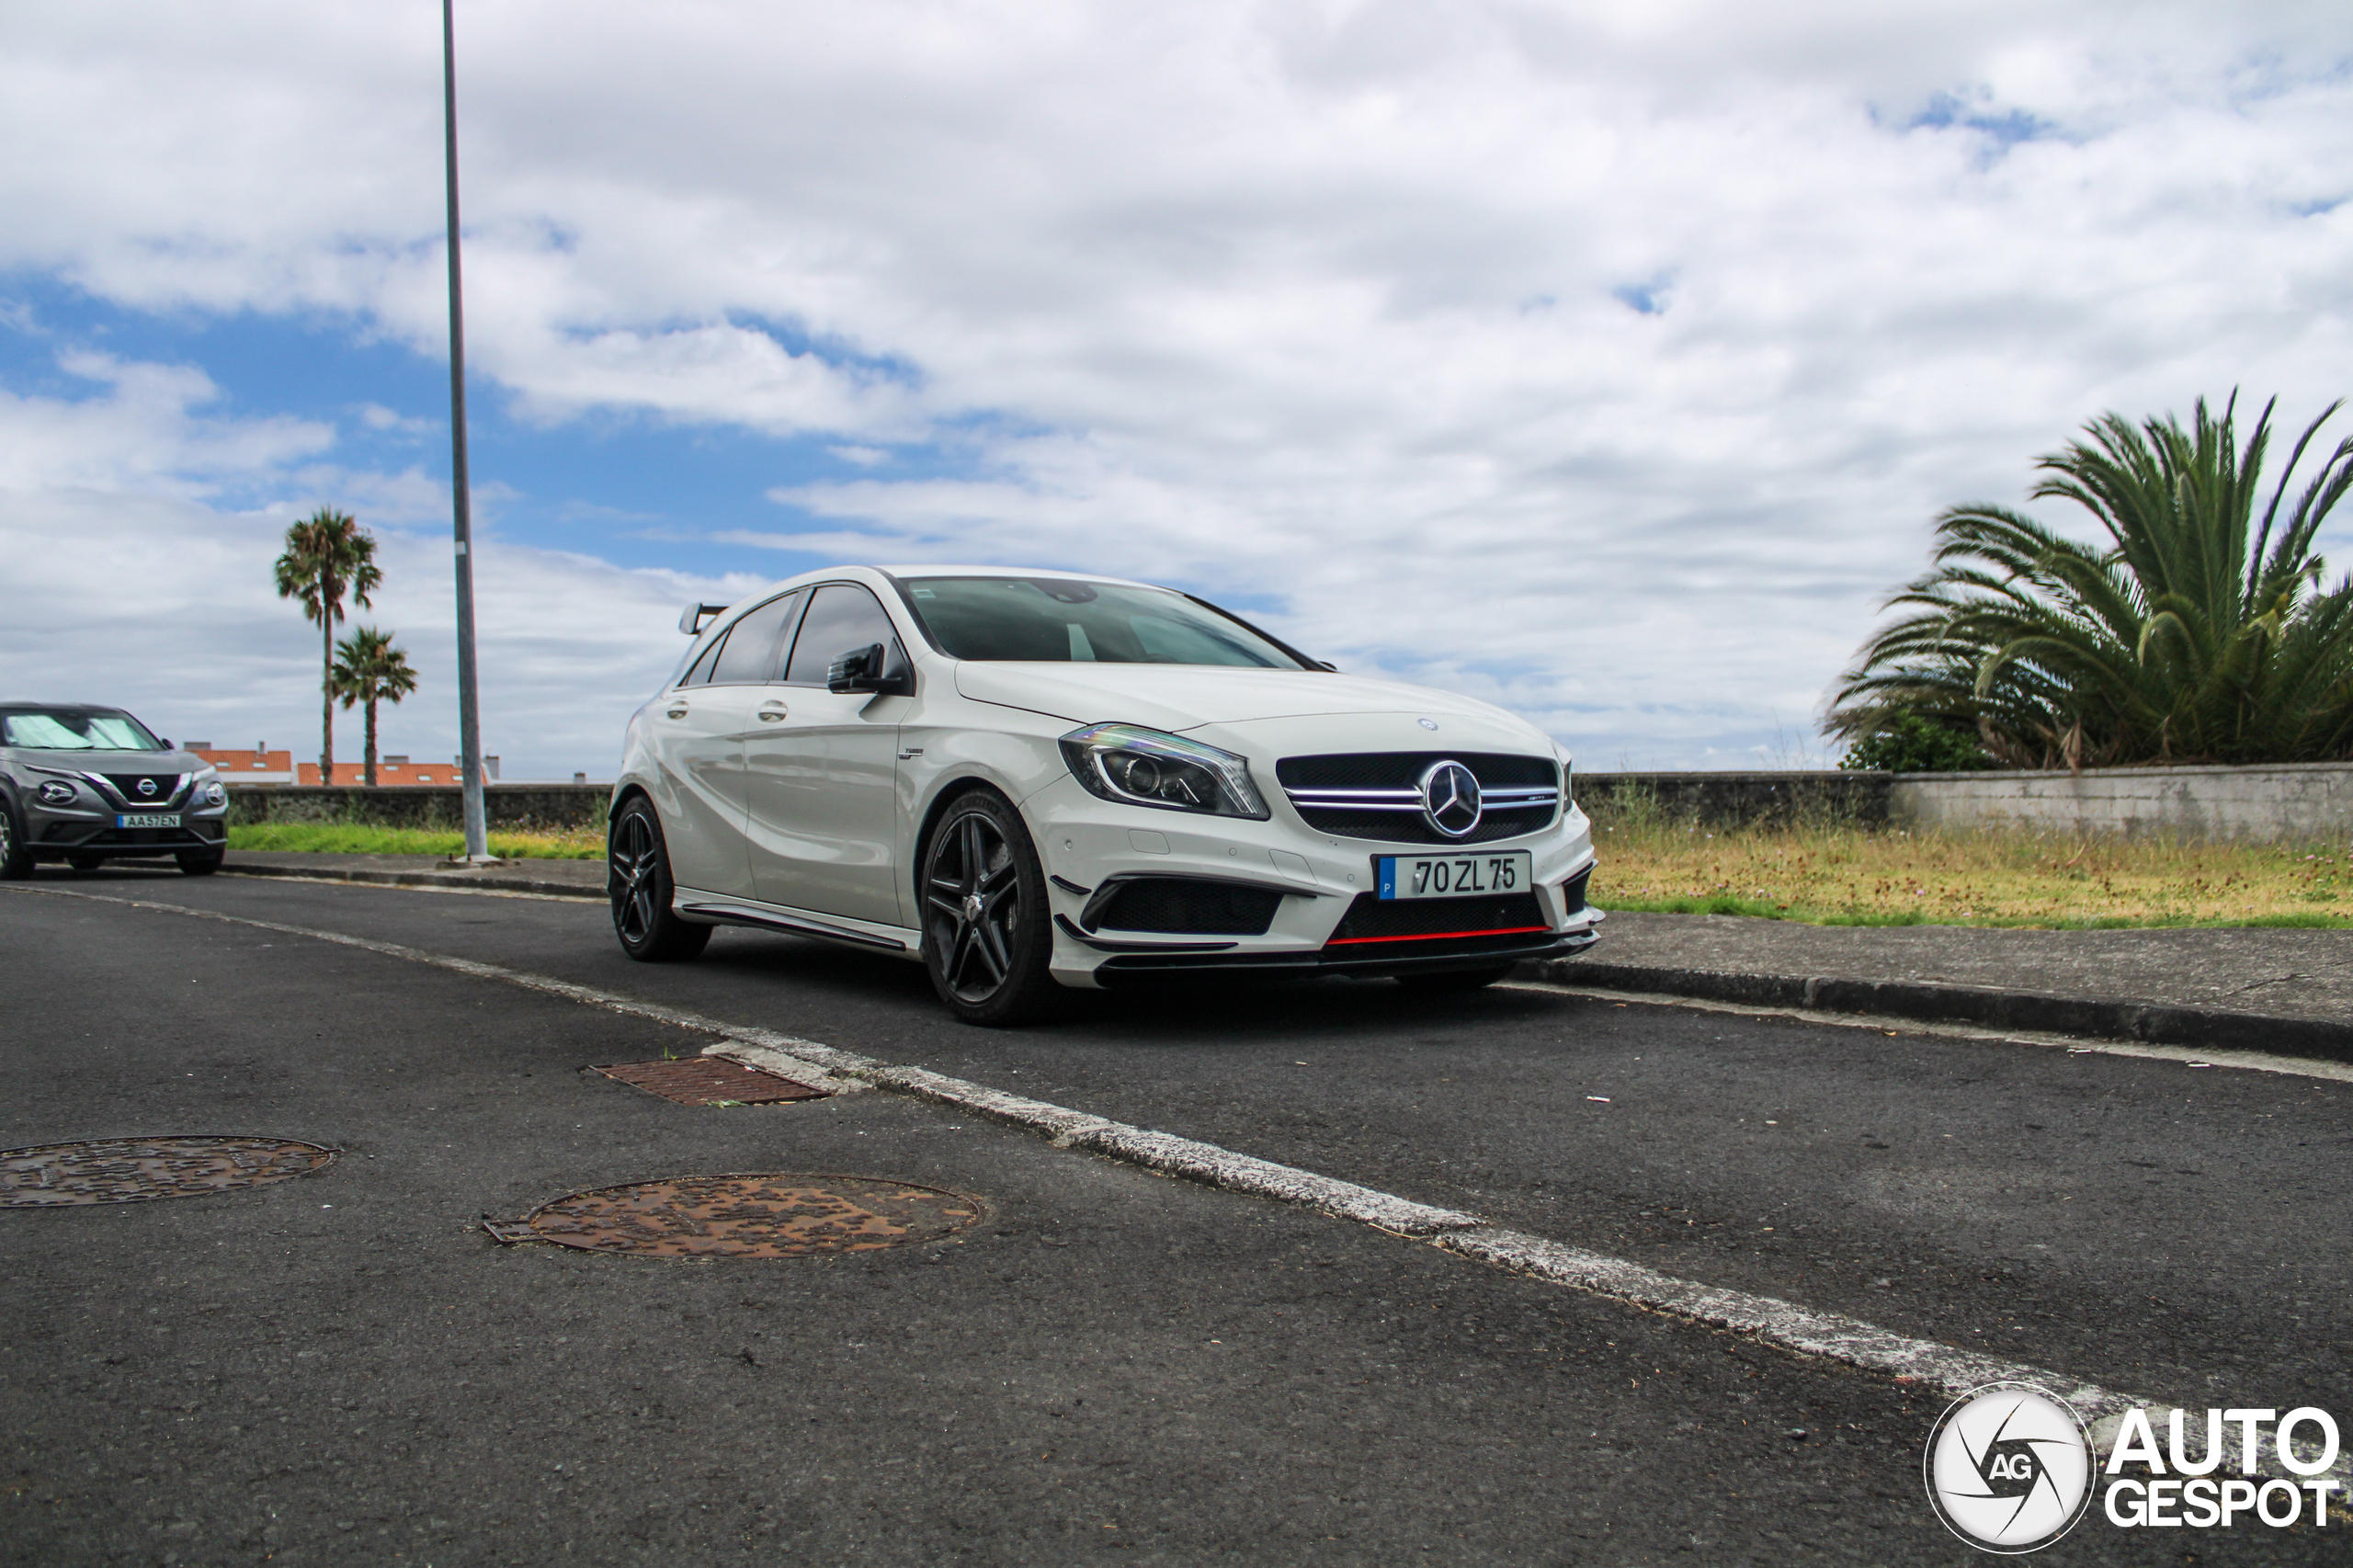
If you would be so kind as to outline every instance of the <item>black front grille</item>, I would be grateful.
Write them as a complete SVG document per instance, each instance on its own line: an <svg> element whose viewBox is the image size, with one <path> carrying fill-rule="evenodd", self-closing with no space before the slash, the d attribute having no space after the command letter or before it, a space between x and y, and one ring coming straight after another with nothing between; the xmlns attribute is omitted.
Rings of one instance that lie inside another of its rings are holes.
<svg viewBox="0 0 2353 1568"><path fill-rule="evenodd" d="M1321 788L1409 788L1415 786L1425 770L1437 762L1454 759L1471 769L1483 789L1508 786L1559 786L1558 766L1552 759L1509 755L1433 751L1415 753L1340 754L1281 758L1277 764L1277 778L1288 790Z"/></svg>
<svg viewBox="0 0 2353 1568"><path fill-rule="evenodd" d="M1384 901L1369 892L1358 895L1327 941L1327 947L1340 944L1371 946L1392 941L1403 947L1436 946L1446 937L1483 938L1508 933L1519 937L1549 928L1533 892L1462 898Z"/></svg>
<svg viewBox="0 0 2353 1568"><path fill-rule="evenodd" d="M1313 829L1338 836L1411 844L1482 844L1541 832L1558 814L1559 767L1552 759L1504 754L1422 752L1332 755L1282 758L1277 764L1276 774L1303 821ZM1427 768L1442 760L1456 760L1471 769L1483 790L1547 788L1555 797L1529 806L1488 802L1472 832L1457 839L1438 833L1419 809L1372 810L1338 803L1302 801L1298 796L1320 790L1413 790Z"/></svg>
<svg viewBox="0 0 2353 1568"><path fill-rule="evenodd" d="M1260 936L1267 931L1284 895L1280 892L1175 878L1146 878L1120 883L1092 921L1094 927L1137 932Z"/></svg>
<svg viewBox="0 0 2353 1568"><path fill-rule="evenodd" d="M151 803L160 807L176 794L179 775L117 774L102 775L122 797L135 807ZM153 784L152 793L142 793L139 787L143 780Z"/></svg>

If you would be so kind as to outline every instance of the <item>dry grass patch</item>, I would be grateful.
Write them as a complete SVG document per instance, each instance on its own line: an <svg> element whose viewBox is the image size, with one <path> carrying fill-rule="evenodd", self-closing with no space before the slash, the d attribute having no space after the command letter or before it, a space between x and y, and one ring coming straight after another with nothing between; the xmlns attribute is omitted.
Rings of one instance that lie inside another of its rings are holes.
<svg viewBox="0 0 2353 1568"><path fill-rule="evenodd" d="M1593 902L1605 908L1748 915L1827 924L1952 924L2054 926L2230 925L2353 926L2353 879L2347 845L2241 845L2005 831L1919 834L1824 820L1727 830L1665 819L1637 808L1597 813L1595 836L1601 861Z"/></svg>

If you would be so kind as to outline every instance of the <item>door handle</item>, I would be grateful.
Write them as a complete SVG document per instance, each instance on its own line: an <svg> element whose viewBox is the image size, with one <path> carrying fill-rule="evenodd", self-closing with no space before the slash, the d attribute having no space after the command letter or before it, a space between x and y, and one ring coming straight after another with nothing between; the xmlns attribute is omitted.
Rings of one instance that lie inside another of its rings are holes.
<svg viewBox="0 0 2353 1568"><path fill-rule="evenodd" d="M789 710L784 704L771 701L763 704L756 713L756 717L762 722L777 722L784 720L789 717Z"/></svg>
<svg viewBox="0 0 2353 1568"><path fill-rule="evenodd" d="M673 720L684 719L688 714L688 710L687 705L682 704L669 708L666 711L666 716Z"/></svg>

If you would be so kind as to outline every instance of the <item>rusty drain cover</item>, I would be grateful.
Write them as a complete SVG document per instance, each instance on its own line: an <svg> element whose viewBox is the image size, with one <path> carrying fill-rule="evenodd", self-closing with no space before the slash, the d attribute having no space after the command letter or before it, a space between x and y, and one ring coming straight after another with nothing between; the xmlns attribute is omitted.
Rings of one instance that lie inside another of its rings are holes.
<svg viewBox="0 0 2353 1568"><path fill-rule="evenodd" d="M485 1221L491 1235L503 1242L541 1241L587 1250L676 1257L786 1257L823 1252L860 1251L942 1239L976 1222L984 1213L981 1200L967 1195L882 1178L805 1174L760 1174L694 1176L622 1185L575 1193L540 1206L516 1222Z"/></svg>
<svg viewBox="0 0 2353 1568"><path fill-rule="evenodd" d="M123 1202L198 1195L288 1179L322 1170L335 1158L335 1151L299 1141L243 1136L190 1136L145 1139L120 1139L54 1144L0 1152L0 1209Z"/></svg>
<svg viewBox="0 0 2353 1568"><path fill-rule="evenodd" d="M596 1072L679 1103L700 1106L725 1103L751 1105L827 1097L827 1091L721 1057L698 1057L596 1067Z"/></svg>

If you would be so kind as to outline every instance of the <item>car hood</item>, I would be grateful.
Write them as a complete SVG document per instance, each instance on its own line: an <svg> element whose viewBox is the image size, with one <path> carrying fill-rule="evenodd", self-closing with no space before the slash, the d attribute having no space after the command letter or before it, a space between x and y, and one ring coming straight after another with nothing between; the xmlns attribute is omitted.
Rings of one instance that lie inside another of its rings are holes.
<svg viewBox="0 0 2353 1568"><path fill-rule="evenodd" d="M165 776L196 772L209 765L200 758L184 751L142 752L51 749L12 746L0 753L0 759L25 767L80 774L87 773Z"/></svg>
<svg viewBox="0 0 2353 1568"><path fill-rule="evenodd" d="M1500 722L1534 734L1523 722L1495 707L1469 698L1407 684L1332 673L1216 666L1066 662L959 662L955 687L967 699L1045 713L1080 723L1121 721L1174 733L1209 725L1324 715L1405 715Z"/></svg>

